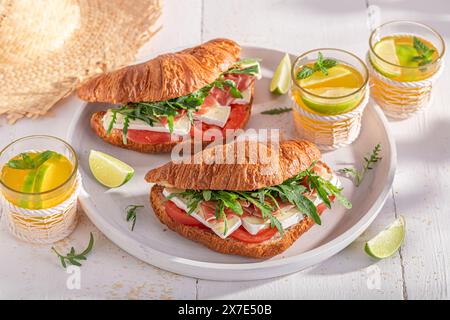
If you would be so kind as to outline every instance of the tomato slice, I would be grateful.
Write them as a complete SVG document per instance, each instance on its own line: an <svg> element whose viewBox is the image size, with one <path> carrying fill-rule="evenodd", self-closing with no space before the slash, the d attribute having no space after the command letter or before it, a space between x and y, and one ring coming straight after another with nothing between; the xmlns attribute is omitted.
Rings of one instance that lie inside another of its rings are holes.
<svg viewBox="0 0 450 320"><path fill-rule="evenodd" d="M165 208L167 214L174 220L178 223L185 225L201 227L202 226L204 226L201 222L197 220L193 217L189 215L183 210L179 208L171 201L166 201Z"/></svg>
<svg viewBox="0 0 450 320"><path fill-rule="evenodd" d="M128 130L127 139L134 142L142 144L152 144L169 142L177 136L173 135L171 139L171 133L158 132L145 130Z"/></svg>
<svg viewBox="0 0 450 320"><path fill-rule="evenodd" d="M260 231L255 235L252 235L248 232L241 226L229 236L231 237L242 242L253 243L260 243L270 239L278 232L277 228L267 228Z"/></svg>

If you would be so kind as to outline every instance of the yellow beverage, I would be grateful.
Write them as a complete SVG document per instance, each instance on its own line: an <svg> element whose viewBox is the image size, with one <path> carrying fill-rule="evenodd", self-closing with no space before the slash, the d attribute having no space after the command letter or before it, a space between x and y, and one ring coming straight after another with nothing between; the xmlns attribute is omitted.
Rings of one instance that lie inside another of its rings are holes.
<svg viewBox="0 0 450 320"><path fill-rule="evenodd" d="M320 72L316 72L308 78L304 79L296 79L296 83L304 90L293 90L293 96L297 104L301 107L313 113L324 115L332 115L341 114L351 110L357 106L363 97L364 92L359 91L364 82L363 76L352 66L339 62L335 66L329 69L327 74ZM313 68L315 61L306 65L308 67ZM304 66L297 67L297 73L301 71Z"/></svg>
<svg viewBox="0 0 450 320"><path fill-rule="evenodd" d="M73 184L69 184L58 192L54 193L50 196L45 193L51 194L51 191L63 185L72 176L74 169L74 165L68 158L61 154L50 150L40 152L31 151L22 153L13 157L5 164L1 170L0 181L13 192L5 192L6 199L17 206L29 209L43 209L52 207L64 201L73 193L74 189Z"/></svg>
<svg viewBox="0 0 450 320"><path fill-rule="evenodd" d="M433 43L422 37L414 35L390 35L383 37L374 44L372 53L370 57L372 65L378 72L387 77L396 81L419 81L430 77L436 72L439 66L434 63L439 57L439 52L437 48Z"/></svg>
<svg viewBox="0 0 450 320"><path fill-rule="evenodd" d="M298 134L303 138L316 143L320 149L327 150L335 149L351 143L359 136L361 116L364 109L368 75L367 67L361 59L349 52L340 49L324 48L309 51L299 56L295 61L291 71L292 82L291 91L293 107L293 118Z"/></svg>
<svg viewBox="0 0 450 320"><path fill-rule="evenodd" d="M432 100L432 94L435 89L434 83L441 71L443 58L445 51L445 43L442 37L433 29L420 23L409 21L392 21L384 24L374 29L369 39L369 48L371 95L373 99L389 117L400 119L406 118L428 107Z"/></svg>

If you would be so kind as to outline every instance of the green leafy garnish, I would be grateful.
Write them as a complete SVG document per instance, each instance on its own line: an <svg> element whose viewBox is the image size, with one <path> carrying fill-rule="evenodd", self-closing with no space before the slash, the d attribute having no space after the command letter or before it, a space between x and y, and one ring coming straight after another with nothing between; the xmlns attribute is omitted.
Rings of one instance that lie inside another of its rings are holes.
<svg viewBox="0 0 450 320"><path fill-rule="evenodd" d="M87 260L86 256L90 253L93 247L94 243L94 238L92 232L90 234L90 238L89 243L87 247L84 251L80 253L76 253L74 247L71 247L70 251L64 256L59 253L54 247L51 248L56 254L59 258L62 265L65 269L67 267L67 263L69 263L76 266L81 266L80 260Z"/></svg>
<svg viewBox="0 0 450 320"><path fill-rule="evenodd" d="M418 54L418 55L413 57L412 60L418 62L418 66L423 66L429 64L433 61L431 57L434 54L435 50L430 48L425 44L418 38L417 37L413 37L413 45L416 50Z"/></svg>
<svg viewBox="0 0 450 320"><path fill-rule="evenodd" d="M126 104L117 109L111 110L112 117L107 129L107 134L110 134L117 120L117 114L121 114L124 118L123 125L123 143L127 145L127 136L130 120L140 120L152 126L156 123L160 123L164 118L167 122L169 132L173 134L174 123L175 117L185 111L189 119L193 124L193 113L198 111L198 108L203 104L205 99L213 88L216 87L222 90L229 88L231 95L235 98L243 98L242 94L233 80L224 78L224 74L241 74L256 75L259 71L259 64L252 65L246 68L240 68L238 64L241 64L258 61L250 58L246 60L241 60L237 62L237 66L232 68L225 72L214 82L190 94L169 100L156 102L134 102Z"/></svg>
<svg viewBox="0 0 450 320"><path fill-rule="evenodd" d="M260 112L262 113L260 114L269 115L276 115L292 111L292 108L286 107L282 107L278 108L275 108Z"/></svg>
<svg viewBox="0 0 450 320"><path fill-rule="evenodd" d="M135 223L136 225L137 216L137 212L136 212L138 208L142 208L145 206L141 205L130 205L126 207L127 216L126 217L126 221L129 222L131 221L131 231L134 231Z"/></svg>
<svg viewBox="0 0 450 320"><path fill-rule="evenodd" d="M259 64L256 64L242 69L238 68L234 68L230 69L223 74L240 74L255 75L259 74L259 70L260 70Z"/></svg>
<svg viewBox="0 0 450 320"><path fill-rule="evenodd" d="M326 180L320 177L313 169L316 163L313 163L309 168L295 176L288 179L279 185L267 187L252 191L207 190L186 190L180 193L173 193L166 198L169 200L176 196L181 196L186 201L188 210L187 213L192 214L197 208L201 201L216 201L217 205L215 213L217 219L224 219L226 225L226 216L225 209L228 208L238 215L243 215L242 202L249 203L261 211L261 215L263 219L269 219L273 229L275 226L282 235L283 231L281 224L272 213L279 209L278 199L284 202L288 202L294 205L304 214L312 219L316 223L320 225L321 221L320 217L314 204L306 195L311 190L316 190L318 196L326 205L329 209L331 207L330 196L335 196L337 200L347 208L351 208L351 203L341 194L341 190Z"/></svg>
<svg viewBox="0 0 450 320"><path fill-rule="evenodd" d="M56 155L56 152L48 150L37 154L35 157L31 158L29 154L30 153L21 153L20 155L20 159L10 160L7 164L8 167L15 169L27 170L39 168L42 164L48 160L53 156Z"/></svg>
<svg viewBox="0 0 450 320"><path fill-rule="evenodd" d="M337 62L336 60L328 58L324 59L322 52L318 52L318 58L312 67L307 66L303 66L299 72L297 73L296 80L305 79L309 77L314 73L318 71L322 72L324 75L328 75L328 69L332 68L332 67L336 66Z"/></svg>
<svg viewBox="0 0 450 320"><path fill-rule="evenodd" d="M349 176L352 177L354 182L357 187L362 183L364 177L368 170L372 170L373 169L375 164L383 158L378 155L381 151L381 145L377 144L372 151L370 157L364 157L364 162L362 170L360 171L353 167L349 168L344 168L340 170L340 172Z"/></svg>

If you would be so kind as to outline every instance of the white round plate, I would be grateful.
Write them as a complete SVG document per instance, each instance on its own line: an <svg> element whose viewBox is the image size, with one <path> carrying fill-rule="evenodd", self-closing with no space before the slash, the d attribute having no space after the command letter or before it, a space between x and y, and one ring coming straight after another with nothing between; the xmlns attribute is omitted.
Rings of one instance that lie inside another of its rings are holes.
<svg viewBox="0 0 450 320"><path fill-rule="evenodd" d="M364 114L361 135L351 146L336 151L325 153L322 158L335 170L350 165L361 165L361 159L379 142L382 146L382 161L366 177L361 186L357 189L347 178L342 178L344 186L344 194L353 202L353 209L346 210L336 202L331 210L326 211L323 215L321 226L315 226L302 236L284 253L267 260L259 260L214 252L171 231L156 218L148 200L149 191L151 186L144 181L144 175L149 169L162 165L171 159L169 154L151 155L125 150L105 143L93 133L88 122L93 112L108 108L103 104L87 104L75 118L71 126L68 139L79 155L84 188L80 200L82 207L95 225L110 239L127 252L150 264L180 274L204 279L234 281L269 278L295 272L320 262L339 252L357 238L373 221L382 207L391 187L395 173L396 157L395 145L388 131L386 119L378 107L369 105ZM261 115L261 111L277 107L290 106L289 95L279 96L271 95L268 88L273 72L285 52L253 47L243 47L242 57L258 57L262 59L263 78L256 83L253 114L247 128L281 128L286 137L296 137L290 112L279 115ZM126 162L135 168L136 173L133 179L122 187L109 190L98 183L91 174L88 163L88 156L91 149L105 152ZM146 206L138 212L136 227L133 232L125 220L125 208L131 204L141 204Z"/></svg>

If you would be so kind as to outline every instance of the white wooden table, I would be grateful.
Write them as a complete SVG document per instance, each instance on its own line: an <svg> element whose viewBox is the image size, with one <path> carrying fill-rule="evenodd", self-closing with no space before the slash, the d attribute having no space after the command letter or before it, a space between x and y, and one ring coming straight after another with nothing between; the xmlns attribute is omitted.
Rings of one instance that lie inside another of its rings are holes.
<svg viewBox="0 0 450 320"><path fill-rule="evenodd" d="M431 109L425 114L406 121L390 123L398 148L398 169L392 192L383 210L373 224L361 238L340 253L321 264L299 273L271 280L240 282L217 282L200 280L172 274L141 262L120 249L100 233L84 215L78 228L70 237L57 245L62 248L72 245L78 248L85 247L90 230L96 235L95 249L81 268L81 289L69 290L65 284L69 276L62 268L49 246L31 245L15 240L3 227L0 231L0 298L97 298L206 299L226 298L239 299L279 298L292 299L360 298L392 299L450 298L450 115L449 72L445 72L436 89L438 93ZM248 0L186 0L182 1L166 0L162 20L164 28L141 52L140 56L177 47L195 44L216 37L229 37L240 43L275 48L297 54L316 47L337 47L350 50L363 57L368 48L369 26L393 19L408 19L424 22L438 29L450 45L450 2L443 0L401 0L397 1L381 0L310 1ZM79 104L76 98L71 97L61 102L48 117L36 120L22 120L12 127L0 119L0 149L14 139L31 134L48 134L65 137L68 125ZM390 259L377 262L367 258L362 249L363 243L400 214L405 215L407 222L407 239L400 252Z"/></svg>

